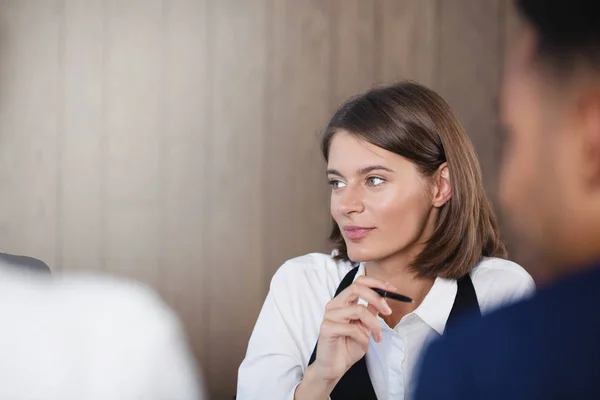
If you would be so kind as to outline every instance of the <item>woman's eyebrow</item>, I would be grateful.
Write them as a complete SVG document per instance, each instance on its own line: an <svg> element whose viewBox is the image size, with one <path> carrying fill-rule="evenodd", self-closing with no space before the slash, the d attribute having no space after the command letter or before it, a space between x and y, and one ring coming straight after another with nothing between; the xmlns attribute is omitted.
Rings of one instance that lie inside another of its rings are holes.
<svg viewBox="0 0 600 400"><path fill-rule="evenodd" d="M365 175L369 173L377 170L381 170L393 173L396 172L391 169L387 167L380 165L372 165L359 169L357 174L361 175Z"/></svg>
<svg viewBox="0 0 600 400"><path fill-rule="evenodd" d="M387 167L380 165L372 165L361 168L356 172L360 175L365 175L371 172L378 170L386 171L389 172L394 173L395 171ZM327 169L326 173L328 174L326 175L335 175L343 177L343 173L342 175L338 170L334 169Z"/></svg>

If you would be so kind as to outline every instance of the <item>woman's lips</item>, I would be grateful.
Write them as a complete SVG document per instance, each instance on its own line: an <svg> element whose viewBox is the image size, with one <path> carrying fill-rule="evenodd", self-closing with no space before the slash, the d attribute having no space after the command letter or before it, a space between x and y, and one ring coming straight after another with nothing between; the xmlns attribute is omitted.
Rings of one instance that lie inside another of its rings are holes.
<svg viewBox="0 0 600 400"><path fill-rule="evenodd" d="M346 237L353 240L360 239L366 236L369 232L373 230L374 228L359 227L351 226L346 226L348 227L344 227L344 232Z"/></svg>

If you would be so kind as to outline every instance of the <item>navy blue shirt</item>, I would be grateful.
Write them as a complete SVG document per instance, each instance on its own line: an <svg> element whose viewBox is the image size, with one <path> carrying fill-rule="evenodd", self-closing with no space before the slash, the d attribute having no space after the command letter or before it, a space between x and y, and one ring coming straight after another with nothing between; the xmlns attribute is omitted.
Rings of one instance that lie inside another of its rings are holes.
<svg viewBox="0 0 600 400"><path fill-rule="evenodd" d="M532 298L500 310L481 319L467 319L459 326L429 347L424 356L415 394L415 400L447 399L452 400L487 399L517 400L524 399L600 399L600 263L580 271L538 291Z"/></svg>

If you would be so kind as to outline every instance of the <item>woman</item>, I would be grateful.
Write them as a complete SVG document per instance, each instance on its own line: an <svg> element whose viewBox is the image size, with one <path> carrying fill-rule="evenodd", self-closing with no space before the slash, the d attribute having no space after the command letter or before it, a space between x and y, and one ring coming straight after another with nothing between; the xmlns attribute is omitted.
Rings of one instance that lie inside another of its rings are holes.
<svg viewBox="0 0 600 400"><path fill-rule="evenodd" d="M417 361L426 342L441 334L463 313L486 313L501 305L522 298L533 290L533 280L519 265L503 259L507 252L499 237L497 222L483 188L480 168L471 142L445 101L434 92L416 83L406 82L372 90L345 103L331 119L322 141L322 151L327 163L327 174L331 187L331 212L334 222L331 236L335 249L332 255L310 254L287 261L273 277L270 290L251 337L246 356L239 369L238 399L357 399L401 399L409 397ZM413 300L409 303L383 298L375 289L399 293Z"/></svg>

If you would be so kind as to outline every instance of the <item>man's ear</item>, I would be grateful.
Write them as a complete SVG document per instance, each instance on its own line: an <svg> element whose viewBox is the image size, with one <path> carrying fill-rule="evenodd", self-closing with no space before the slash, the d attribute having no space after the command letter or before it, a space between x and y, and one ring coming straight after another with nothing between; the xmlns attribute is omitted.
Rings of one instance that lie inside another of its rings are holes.
<svg viewBox="0 0 600 400"><path fill-rule="evenodd" d="M595 90L589 90L581 96L577 104L576 114L577 126L580 136L580 140L581 165L583 172L583 178L586 186L591 190L598 190L600 187L600 88L596 87Z"/></svg>
<svg viewBox="0 0 600 400"><path fill-rule="evenodd" d="M452 187L450 179L450 174L449 167L447 163L443 163L438 169L434 175L434 189L432 205L435 207L442 207L452 196Z"/></svg>

